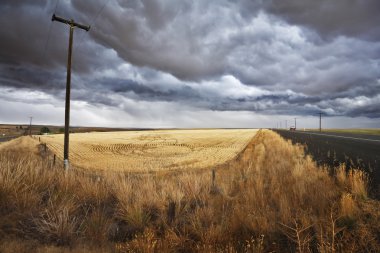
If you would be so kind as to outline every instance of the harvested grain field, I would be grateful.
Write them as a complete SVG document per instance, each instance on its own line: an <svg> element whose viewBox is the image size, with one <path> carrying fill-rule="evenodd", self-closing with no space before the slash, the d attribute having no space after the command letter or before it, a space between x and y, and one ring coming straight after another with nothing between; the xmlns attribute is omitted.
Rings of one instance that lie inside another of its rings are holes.
<svg viewBox="0 0 380 253"><path fill-rule="evenodd" d="M256 134L257 130L251 129L209 129L205 130L163 130L141 131L109 132L79 133L70 135L70 160L71 164L77 167L87 169L121 171L142 172L187 169L198 169L207 168L221 164L233 158L244 149L244 148ZM42 136L40 141L47 144L48 148L61 159L63 159L63 134L58 135Z"/></svg>

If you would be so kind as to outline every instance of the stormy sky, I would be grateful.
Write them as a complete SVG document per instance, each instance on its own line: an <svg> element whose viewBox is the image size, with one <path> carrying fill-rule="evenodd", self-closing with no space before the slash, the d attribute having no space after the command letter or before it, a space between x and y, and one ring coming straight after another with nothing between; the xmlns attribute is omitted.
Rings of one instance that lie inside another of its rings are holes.
<svg viewBox="0 0 380 253"><path fill-rule="evenodd" d="M1 0L0 8L0 123L27 123L32 115L36 124L63 124L69 26L51 20L52 13L92 27L89 32L76 28L74 32L72 75L71 125L130 127L269 127L292 125L295 117L298 127L318 127L318 113L324 113L324 127L380 127L380 1L376 0L234 0L195 0L189 1L161 0Z"/></svg>

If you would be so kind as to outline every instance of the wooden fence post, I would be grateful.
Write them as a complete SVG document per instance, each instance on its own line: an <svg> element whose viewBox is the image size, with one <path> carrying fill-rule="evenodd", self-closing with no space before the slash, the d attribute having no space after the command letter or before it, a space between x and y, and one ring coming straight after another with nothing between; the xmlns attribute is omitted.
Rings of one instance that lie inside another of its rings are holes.
<svg viewBox="0 0 380 253"><path fill-rule="evenodd" d="M212 187L215 187L215 181L216 173L214 168L212 171Z"/></svg>
<svg viewBox="0 0 380 253"><path fill-rule="evenodd" d="M168 222L171 223L174 221L175 217L175 211L176 205L175 201L169 201L167 216Z"/></svg>

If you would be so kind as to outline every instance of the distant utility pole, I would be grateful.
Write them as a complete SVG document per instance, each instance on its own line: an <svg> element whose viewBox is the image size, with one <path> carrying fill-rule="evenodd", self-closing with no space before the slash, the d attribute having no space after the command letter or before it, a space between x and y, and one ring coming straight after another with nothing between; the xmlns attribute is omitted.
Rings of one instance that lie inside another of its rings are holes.
<svg viewBox="0 0 380 253"><path fill-rule="evenodd" d="M319 129L320 133L322 129L321 125L322 119L322 113L319 113Z"/></svg>
<svg viewBox="0 0 380 253"><path fill-rule="evenodd" d="M57 21L69 25L70 29L69 41L68 56L67 67L66 90L65 113L65 122L64 145L64 166L65 170L69 170L69 128L70 122L69 124L70 118L70 101L71 79L71 64L72 52L73 36L74 28L77 27L86 31L89 31L90 27L74 22L74 20L67 20L63 18L57 16L53 13L52 21Z"/></svg>
<svg viewBox="0 0 380 253"><path fill-rule="evenodd" d="M31 137L31 132L32 122L33 116L28 117L30 118L30 123L29 130L29 134Z"/></svg>
<svg viewBox="0 0 380 253"><path fill-rule="evenodd" d="M285 120L285 129L287 129L287 120Z"/></svg>
<svg viewBox="0 0 380 253"><path fill-rule="evenodd" d="M297 129L297 123L296 119L298 118L294 118L295 122L295 129Z"/></svg>

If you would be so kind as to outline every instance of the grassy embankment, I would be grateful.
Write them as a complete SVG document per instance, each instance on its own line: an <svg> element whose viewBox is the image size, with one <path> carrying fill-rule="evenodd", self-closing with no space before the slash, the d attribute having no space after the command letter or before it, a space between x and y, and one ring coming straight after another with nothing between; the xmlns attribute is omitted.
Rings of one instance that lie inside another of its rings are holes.
<svg viewBox="0 0 380 253"><path fill-rule="evenodd" d="M66 175L59 167L54 167L41 157L32 139L25 137L0 146L0 252L179 252L380 252L380 204L367 198L365 175L359 171L352 171L348 174L341 168L336 169L332 177L326 168L318 168L310 158L304 155L303 148L285 141L278 135L269 131L260 131L238 158L218 169L214 181L211 171L191 172L162 175L144 175L105 173L101 180L73 171Z"/></svg>

